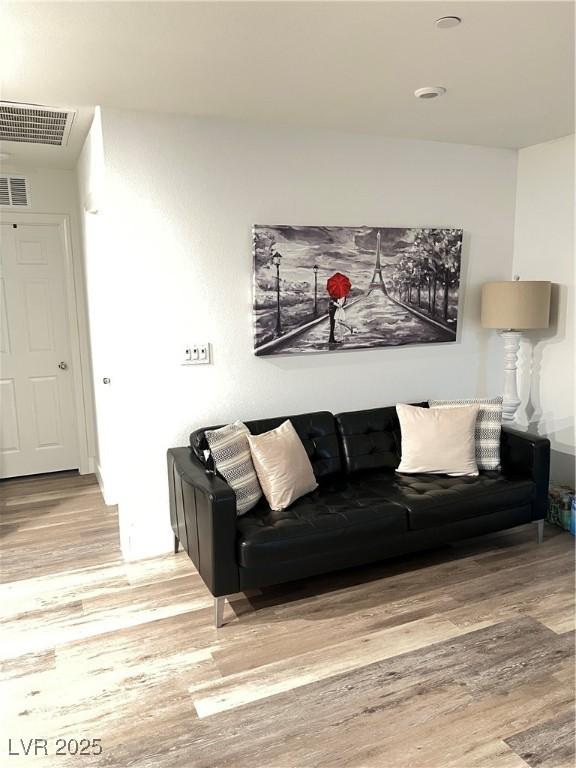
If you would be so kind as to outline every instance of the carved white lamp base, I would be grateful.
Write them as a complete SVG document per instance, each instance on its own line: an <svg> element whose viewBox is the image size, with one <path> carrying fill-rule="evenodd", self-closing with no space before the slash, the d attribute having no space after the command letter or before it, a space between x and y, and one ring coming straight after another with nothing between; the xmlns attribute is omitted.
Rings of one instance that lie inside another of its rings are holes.
<svg viewBox="0 0 576 768"><path fill-rule="evenodd" d="M504 345L504 381L503 404L503 420L508 421L513 421L517 410L520 404L517 385L517 359L522 333L517 331L502 331L501 334Z"/></svg>

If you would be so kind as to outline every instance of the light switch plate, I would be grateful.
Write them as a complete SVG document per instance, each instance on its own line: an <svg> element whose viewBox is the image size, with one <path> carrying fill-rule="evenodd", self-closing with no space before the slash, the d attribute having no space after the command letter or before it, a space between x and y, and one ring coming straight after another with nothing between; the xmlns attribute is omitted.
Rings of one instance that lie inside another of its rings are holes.
<svg viewBox="0 0 576 768"><path fill-rule="evenodd" d="M198 344L193 344L186 348L184 361L182 361L182 365L196 365L211 364L211 347L210 343L196 343Z"/></svg>

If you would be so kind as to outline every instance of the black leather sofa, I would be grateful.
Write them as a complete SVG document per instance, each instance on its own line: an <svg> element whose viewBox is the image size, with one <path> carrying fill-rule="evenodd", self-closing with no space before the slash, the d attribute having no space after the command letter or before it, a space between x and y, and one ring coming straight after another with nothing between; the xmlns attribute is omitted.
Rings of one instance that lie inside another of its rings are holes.
<svg viewBox="0 0 576 768"><path fill-rule="evenodd" d="M319 488L283 511L273 512L263 498L253 510L237 518L234 492L204 457L208 447L203 428L190 434L190 447L168 449L168 468L171 522L175 539L175 552L182 544L215 599L215 625L221 626L225 596L245 590L293 580L441 545L461 539L538 521L538 538L541 542L547 503L550 445L548 440L504 427L502 431L502 472L481 472L478 478L429 475L398 475L394 470L398 466L401 450L400 429L395 406L337 414L321 412L246 422L253 435L275 428L289 417L309 454Z"/></svg>

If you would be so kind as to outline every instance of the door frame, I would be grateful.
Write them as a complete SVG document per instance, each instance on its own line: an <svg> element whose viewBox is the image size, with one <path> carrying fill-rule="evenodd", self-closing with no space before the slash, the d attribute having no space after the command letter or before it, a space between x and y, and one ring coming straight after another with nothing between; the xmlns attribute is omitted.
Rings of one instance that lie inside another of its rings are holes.
<svg viewBox="0 0 576 768"><path fill-rule="evenodd" d="M51 214L16 212L2 209L0 218L2 223L31 226L57 226L63 251L64 281L69 338L70 344L72 383L76 416L76 428L78 451L78 467L80 474L90 474L95 472L95 462L90 450L90 438L93 404L88 398L92 397L91 380L91 369L88 338L82 338L81 329L86 325L80 321L81 315L88 317L80 265L76 265L73 257L70 218L67 214Z"/></svg>

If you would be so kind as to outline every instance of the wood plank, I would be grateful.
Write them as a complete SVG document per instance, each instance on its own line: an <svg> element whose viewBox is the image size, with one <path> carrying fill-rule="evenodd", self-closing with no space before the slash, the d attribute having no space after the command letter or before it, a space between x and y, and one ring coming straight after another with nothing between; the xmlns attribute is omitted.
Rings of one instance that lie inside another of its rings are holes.
<svg viewBox="0 0 576 768"><path fill-rule="evenodd" d="M573 768L576 761L575 742L576 738L574 713L571 708L557 717L525 730L506 739L506 743L530 766L541 768Z"/></svg>

